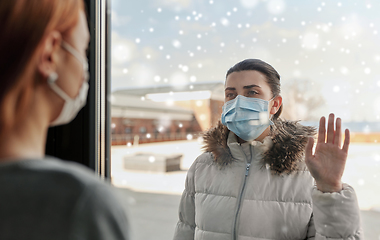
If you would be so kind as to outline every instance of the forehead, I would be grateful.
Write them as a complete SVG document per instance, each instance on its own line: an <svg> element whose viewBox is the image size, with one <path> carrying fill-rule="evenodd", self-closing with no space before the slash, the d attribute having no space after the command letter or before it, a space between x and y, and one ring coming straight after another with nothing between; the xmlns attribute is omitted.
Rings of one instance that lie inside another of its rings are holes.
<svg viewBox="0 0 380 240"><path fill-rule="evenodd" d="M257 85L263 88L269 88L269 85L268 85L266 80L266 76L260 72L253 70L250 70L246 71L234 72L229 75L226 80L225 85L226 88L229 87L239 88L245 86L253 85Z"/></svg>

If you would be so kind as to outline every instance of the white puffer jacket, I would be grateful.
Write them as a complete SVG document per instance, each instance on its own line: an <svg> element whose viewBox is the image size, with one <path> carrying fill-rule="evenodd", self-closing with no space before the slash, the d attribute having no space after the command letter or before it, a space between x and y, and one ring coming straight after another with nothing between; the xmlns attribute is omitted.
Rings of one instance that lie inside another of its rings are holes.
<svg viewBox="0 0 380 240"><path fill-rule="evenodd" d="M360 225L359 211L356 196L353 188L345 184L343 190L338 193L322 193L314 187L313 179L302 161L303 157L303 150L308 136L313 135L315 130L293 122L279 120L272 128L271 135L265 138L263 143L255 141L240 145L237 141L236 135L220 124L205 134L206 152L199 156L188 171L185 189L182 196L179 211L179 221L175 231L174 240L249 240L282 239L300 240L307 239L363 239L363 235Z"/></svg>

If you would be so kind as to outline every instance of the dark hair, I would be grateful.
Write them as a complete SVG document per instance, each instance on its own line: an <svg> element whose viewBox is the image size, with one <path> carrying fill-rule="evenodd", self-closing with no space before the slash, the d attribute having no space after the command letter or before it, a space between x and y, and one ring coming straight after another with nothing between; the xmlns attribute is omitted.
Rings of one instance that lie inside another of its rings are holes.
<svg viewBox="0 0 380 240"><path fill-rule="evenodd" d="M276 70L269 64L261 60L257 59L246 59L236 64L228 70L226 75L226 79L231 73L236 72L252 70L258 71L266 76L266 80L269 86L274 97L278 96L280 93L280 76ZM273 117L273 120L277 120L281 114L283 106L282 107L282 104L276 113Z"/></svg>

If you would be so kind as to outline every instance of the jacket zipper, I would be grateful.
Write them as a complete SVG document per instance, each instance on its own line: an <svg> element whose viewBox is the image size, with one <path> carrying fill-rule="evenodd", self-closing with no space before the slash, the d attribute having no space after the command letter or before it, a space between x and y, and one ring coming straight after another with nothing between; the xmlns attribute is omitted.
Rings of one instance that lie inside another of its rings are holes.
<svg viewBox="0 0 380 240"><path fill-rule="evenodd" d="M238 201L238 205L235 217L234 226L233 236L233 240L237 240L237 223L241 206L243 194L245 189L246 182L249 172L249 171L251 164L252 163L248 162L248 158L246 157L247 162L246 166L246 170L244 178L243 184L239 197ZM246 154L243 151L244 155Z"/></svg>

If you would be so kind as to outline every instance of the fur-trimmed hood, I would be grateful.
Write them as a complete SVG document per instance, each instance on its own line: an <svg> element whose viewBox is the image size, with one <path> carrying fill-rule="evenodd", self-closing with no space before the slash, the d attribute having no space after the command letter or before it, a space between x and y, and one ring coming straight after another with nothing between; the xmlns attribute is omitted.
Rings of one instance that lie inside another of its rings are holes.
<svg viewBox="0 0 380 240"><path fill-rule="evenodd" d="M290 121L278 119L271 126L271 130L269 135L273 143L269 150L263 154L263 166L268 165L274 174L283 174L281 173L289 174L298 169L298 165L302 161L305 147L308 141L308 137L314 137L316 133L316 128L302 125L295 121ZM211 152L214 158L214 162L221 166L226 166L235 160L234 159L228 146L227 141L230 131L229 129L220 122L218 122L217 126L211 129L203 134L204 143L203 150L206 152Z"/></svg>

